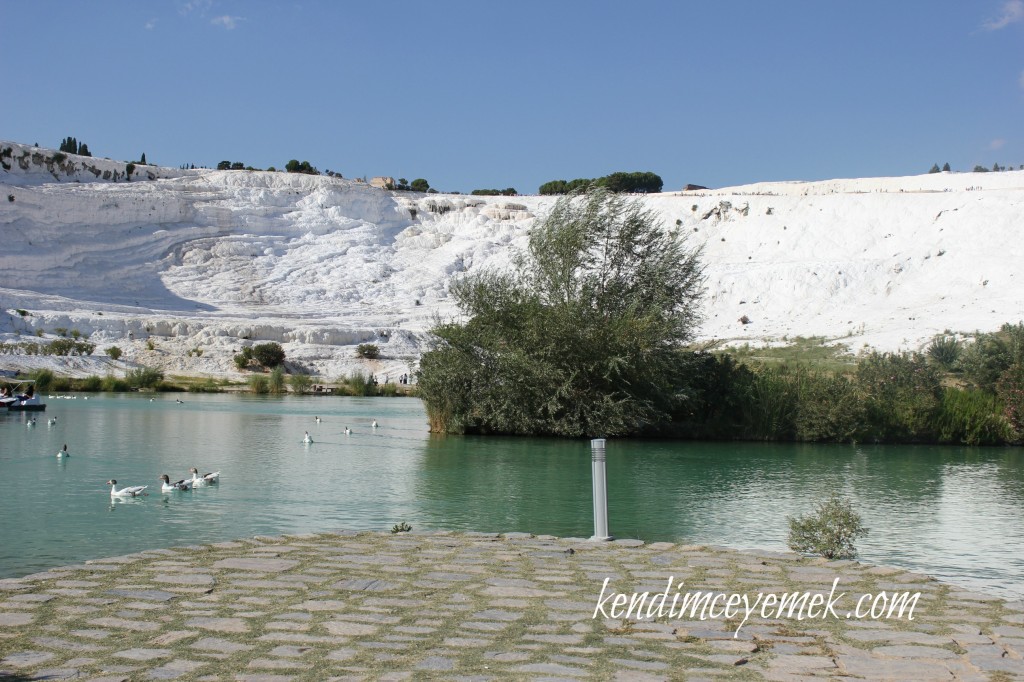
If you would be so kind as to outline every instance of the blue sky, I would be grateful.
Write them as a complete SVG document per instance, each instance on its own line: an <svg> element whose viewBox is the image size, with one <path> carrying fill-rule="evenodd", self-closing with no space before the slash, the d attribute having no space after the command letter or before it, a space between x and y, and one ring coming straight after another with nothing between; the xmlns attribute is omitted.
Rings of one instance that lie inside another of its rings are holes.
<svg viewBox="0 0 1024 682"><path fill-rule="evenodd" d="M279 169L292 157L352 177L382 175L426 179L441 192L510 187L531 194L546 180L601 176L615 171L652 171L664 178L666 191L690 183L718 187L752 182L918 174L947 161L956 170L1024 163L1024 0L748 0L615 2L570 0L388 2L228 0L104 1L0 0L0 24L4 29L0 139L55 147L69 134L86 143L94 155L134 161L144 152L151 164L213 166L223 159Z"/></svg>

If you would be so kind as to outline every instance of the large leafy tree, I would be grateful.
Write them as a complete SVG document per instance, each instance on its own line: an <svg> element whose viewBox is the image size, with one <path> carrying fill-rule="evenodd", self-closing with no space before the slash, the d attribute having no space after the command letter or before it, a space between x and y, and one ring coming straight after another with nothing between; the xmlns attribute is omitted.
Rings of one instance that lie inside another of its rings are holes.
<svg viewBox="0 0 1024 682"><path fill-rule="evenodd" d="M685 387L683 345L691 341L698 321L698 303L703 280L698 251L687 249L679 232L664 229L654 213L605 189L559 199L547 218L531 231L528 248L506 272L489 271L467 276L454 284L451 290L467 321L440 322L433 328L437 346L422 357L419 386L434 431L582 436L619 435L641 431L667 422Z"/></svg>

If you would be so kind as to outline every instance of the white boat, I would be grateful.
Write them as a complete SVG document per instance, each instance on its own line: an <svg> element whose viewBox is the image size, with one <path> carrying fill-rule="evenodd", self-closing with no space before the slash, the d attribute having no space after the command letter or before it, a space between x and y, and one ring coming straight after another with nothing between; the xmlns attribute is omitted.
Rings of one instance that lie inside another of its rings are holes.
<svg viewBox="0 0 1024 682"><path fill-rule="evenodd" d="M5 409L9 411L44 411L46 406L35 393L35 380L21 379L16 380L0 377L0 409Z"/></svg>

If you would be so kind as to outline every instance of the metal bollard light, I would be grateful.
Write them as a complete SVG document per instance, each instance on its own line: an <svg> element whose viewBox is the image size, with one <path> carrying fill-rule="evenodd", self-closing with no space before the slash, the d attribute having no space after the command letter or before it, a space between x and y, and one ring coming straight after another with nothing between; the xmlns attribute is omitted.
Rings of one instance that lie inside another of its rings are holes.
<svg viewBox="0 0 1024 682"><path fill-rule="evenodd" d="M594 521L594 536L589 540L606 541L613 539L609 534L608 529L607 495L606 490L606 464L605 439L591 439Z"/></svg>

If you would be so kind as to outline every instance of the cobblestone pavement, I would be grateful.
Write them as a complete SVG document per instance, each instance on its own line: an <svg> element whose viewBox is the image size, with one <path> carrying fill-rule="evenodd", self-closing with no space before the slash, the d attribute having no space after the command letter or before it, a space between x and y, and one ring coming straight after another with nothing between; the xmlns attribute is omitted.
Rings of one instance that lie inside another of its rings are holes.
<svg viewBox="0 0 1024 682"><path fill-rule="evenodd" d="M1024 680L1024 605L975 594L900 569L802 558L794 555L623 540L604 543L521 534L339 533L250 539L209 545L142 552L0 581L0 680L236 680L245 682L431 679L698 680L735 679ZM845 592L828 616L801 619L761 610L748 619L687 612L673 598L697 590L719 595L719 611L730 595L813 593L823 599ZM845 618L860 596L884 593L921 592L912 619ZM623 600L646 591L650 600L624 618ZM652 598L669 592L664 604Z"/></svg>

